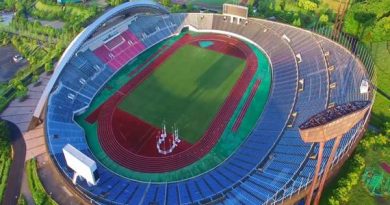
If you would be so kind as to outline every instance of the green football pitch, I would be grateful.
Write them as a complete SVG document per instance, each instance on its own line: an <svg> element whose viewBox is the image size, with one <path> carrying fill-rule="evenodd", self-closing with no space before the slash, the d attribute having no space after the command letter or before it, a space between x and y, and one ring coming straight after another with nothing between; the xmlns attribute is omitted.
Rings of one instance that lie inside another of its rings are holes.
<svg viewBox="0 0 390 205"><path fill-rule="evenodd" d="M160 182L164 183L169 182L187 179L205 172L220 164L236 150L251 132L256 122L259 118L268 98L269 91L271 86L271 68L266 57L258 48L251 44L247 44L253 51L258 59L258 69L255 75L256 76L251 82L252 86L257 79L261 79L261 84L254 97L239 128L235 133L231 131L234 124L250 93L250 88L245 92L235 112L229 122L227 122L227 126L218 143L209 153L198 161L184 168L175 171L162 173L144 173L131 170L121 166L111 159L104 151L100 144L97 131L98 123L90 124L85 119L105 102L124 85L134 78L134 72L140 68L145 69L150 61L152 61L160 56L159 50L163 50L170 47L187 33L183 32L178 36L173 37L162 42L147 50L115 74L106 85L93 100L89 108L81 115L76 118L77 122L84 128L85 134L90 150L99 161L101 163L110 170L122 176L130 179L148 182ZM186 59L191 59L194 53L186 53ZM157 70L150 75L157 74ZM197 33L189 33L192 35L197 35ZM186 68L188 63L184 62ZM156 57L151 57L157 53ZM202 52L207 49L201 49ZM177 74L171 77L175 78ZM222 55L224 54L216 53Z"/></svg>
<svg viewBox="0 0 390 205"><path fill-rule="evenodd" d="M190 143L194 143L201 138L214 118L240 76L246 64L245 60L210 50L191 45L185 45L177 50L157 68L154 72L124 99L119 106L119 108L157 127L161 127L163 122L168 126L177 125L181 137ZM191 58L188 58L188 54L191 54Z"/></svg>

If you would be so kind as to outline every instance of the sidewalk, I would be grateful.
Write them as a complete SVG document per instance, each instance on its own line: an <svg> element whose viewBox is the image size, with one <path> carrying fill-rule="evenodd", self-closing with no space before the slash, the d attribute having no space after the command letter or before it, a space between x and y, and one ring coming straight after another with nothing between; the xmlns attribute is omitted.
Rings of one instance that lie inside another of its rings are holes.
<svg viewBox="0 0 390 205"><path fill-rule="evenodd" d="M26 170L24 168L23 179L22 177L21 193L25 198L28 204L29 205L33 205L35 204L30 191L28 185Z"/></svg>

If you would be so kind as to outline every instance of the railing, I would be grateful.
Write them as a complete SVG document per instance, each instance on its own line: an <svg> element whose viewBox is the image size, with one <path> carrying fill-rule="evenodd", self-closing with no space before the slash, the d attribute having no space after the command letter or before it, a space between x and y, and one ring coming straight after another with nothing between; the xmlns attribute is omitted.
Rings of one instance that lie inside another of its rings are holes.
<svg viewBox="0 0 390 205"><path fill-rule="evenodd" d="M332 35L333 29L329 27L324 27L317 25L311 31L316 34L329 39L338 43L345 49L357 60L363 65L373 88L375 88L377 78L375 70L375 64L373 59L368 48L363 43L356 39L343 33L342 32L338 38L336 38ZM287 196L284 192L296 184L296 181L293 181L290 186L286 186L281 190L267 200L264 204L282 204L286 200L290 198L294 195L299 193L307 188L311 185L312 179L310 174L305 182L301 181L298 189L291 191ZM356 132L343 151L335 157L332 163L331 168L332 169L338 164L343 157L353 149L359 138L363 135L364 129L368 123L370 115L367 115L363 122L363 127L358 128ZM371 99L371 107L369 111L370 112L374 103L376 90L371 88L372 92L370 94L369 99ZM320 180L322 177L323 169L321 169L320 174ZM283 195L281 196L281 191L283 191Z"/></svg>

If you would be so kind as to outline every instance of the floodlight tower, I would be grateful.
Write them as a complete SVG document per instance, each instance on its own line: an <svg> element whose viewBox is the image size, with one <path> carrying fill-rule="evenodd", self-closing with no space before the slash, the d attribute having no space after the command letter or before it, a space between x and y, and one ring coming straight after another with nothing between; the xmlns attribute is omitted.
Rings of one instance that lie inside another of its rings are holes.
<svg viewBox="0 0 390 205"><path fill-rule="evenodd" d="M314 204L318 205L326 179L338 147L343 135L345 134L359 122L363 119L369 109L371 103L368 101L355 101L329 108L311 117L305 122L299 126L299 130L302 140L307 143L319 143L319 148L315 173L309 193L306 199L305 205L310 205L314 191L315 190L320 171L325 143L330 140L335 139L330 155L326 163L321 180L319 183L318 191L315 199Z"/></svg>

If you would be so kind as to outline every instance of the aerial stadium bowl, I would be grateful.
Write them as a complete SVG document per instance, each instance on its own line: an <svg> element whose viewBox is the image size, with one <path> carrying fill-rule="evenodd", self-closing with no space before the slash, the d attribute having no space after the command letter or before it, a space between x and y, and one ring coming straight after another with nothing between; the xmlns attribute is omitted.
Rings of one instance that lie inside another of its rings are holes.
<svg viewBox="0 0 390 205"><path fill-rule="evenodd" d="M97 162L97 170L100 176L97 185L91 186L85 180L77 179L77 189L96 203L107 204L166 204L225 203L264 204L282 201L310 185L313 176L316 160L311 157L318 152L318 143L303 143L297 127L310 117L331 106L357 100L372 101L372 93L360 93L359 88L362 81L370 79L363 65L351 52L329 39L308 31L275 22L250 18L232 22L229 15L197 13L169 13L161 5L147 1L138 1L123 4L108 11L83 30L66 50L59 62L48 86L43 94L49 98L45 120L48 147L53 160L69 181L73 178L73 171L67 167L62 150L66 144L70 144ZM335 164L358 142L369 116L367 115L343 137L336 155ZM332 141L325 146L324 157L329 157Z"/></svg>

